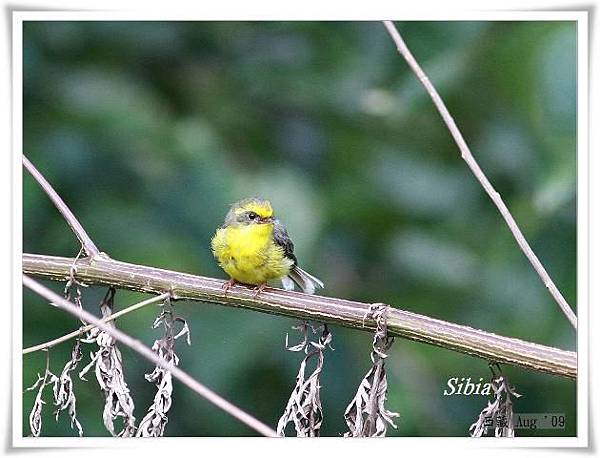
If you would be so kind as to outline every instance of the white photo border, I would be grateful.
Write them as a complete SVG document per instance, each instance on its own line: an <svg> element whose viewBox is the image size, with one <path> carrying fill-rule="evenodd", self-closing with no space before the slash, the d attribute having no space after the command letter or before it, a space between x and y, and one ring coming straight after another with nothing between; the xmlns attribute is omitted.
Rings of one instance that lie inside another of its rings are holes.
<svg viewBox="0 0 600 458"><path fill-rule="evenodd" d="M205 440L214 442L225 440L246 447L260 445L282 453L290 441L270 441L266 438L165 438L142 440L115 438L40 437L36 438L23 437L22 420L22 279L22 186L23 108L22 104L23 82L22 77L23 21L54 21L65 20L92 21L115 20L160 21L195 20L290 20L290 16L274 11L246 8L231 13L208 8L203 13L183 11L12 11L12 123L13 239L12 363L12 447L46 448L51 447L149 447L168 450L175 442L192 445L190 441ZM390 15L394 20L411 21L423 20L446 21L472 20L491 21L577 21L577 309L578 323L577 340L578 362L577 395L577 437L528 437L475 439L471 438L407 437L387 438L386 441L402 440L409 449L397 453L407 453L411 449L422 451L430 447L448 447L462 449L537 447L587 447L589 426L589 178L588 120L589 110L588 11L511 11L445 12L438 10L427 14L410 12ZM324 9L318 16L313 13L296 15L291 20L381 20L381 12L376 9L370 14L358 10L334 8L330 10ZM368 450L373 448L373 441L357 440L346 441L339 438L323 438L326 442L335 441L336 452ZM321 442L305 441L302 448L321 450ZM214 451L222 449L217 445Z"/></svg>

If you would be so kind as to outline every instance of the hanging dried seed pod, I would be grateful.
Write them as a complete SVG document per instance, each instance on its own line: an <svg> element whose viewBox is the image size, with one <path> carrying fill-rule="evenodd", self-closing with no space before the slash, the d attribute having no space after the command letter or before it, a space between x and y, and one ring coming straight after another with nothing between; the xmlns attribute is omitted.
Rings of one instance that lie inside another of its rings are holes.
<svg viewBox="0 0 600 458"><path fill-rule="evenodd" d="M498 363L490 363L490 369L492 372L491 384L494 398L492 402L488 401L488 405L482 410L478 417L477 421L470 426L469 431L471 437L481 437L486 435L488 431L493 428L495 437L514 437L514 431L512 401L511 396L516 398L521 397L510 385L508 379L504 376ZM494 366L498 369L498 375L494 370Z"/></svg>
<svg viewBox="0 0 600 458"><path fill-rule="evenodd" d="M153 371L145 376L148 381L156 385L157 391L152 404L149 408L147 413L141 421L135 437L162 437L168 420L167 414L171 407L173 387L171 372L157 365ZM152 348L157 354L169 362L178 365L179 359L175 352L175 341L184 335L187 343L191 344L189 327L183 318L174 316L170 299L166 299L162 311L153 324L153 329L163 324L164 330L164 337L155 341ZM182 329L175 333L175 323L182 323Z"/></svg>
<svg viewBox="0 0 600 458"><path fill-rule="evenodd" d="M38 372L38 378L36 382L25 390L28 391L32 391L36 389L38 390L36 396L32 409L29 416L29 421L31 436L37 437L41 434L42 424L42 412L45 402L43 399L43 391L45 387L53 383L57 378L49 369L49 350L44 350L46 353L46 365L43 377Z"/></svg>
<svg viewBox="0 0 600 458"><path fill-rule="evenodd" d="M386 314L389 306L383 304L372 304L365 318L370 316L376 321L377 325L372 344L371 359L373 364L361 382L354 398L348 406L345 412L345 419L350 432L345 433L344 437L385 437L388 424L395 428L393 417L399 417L399 414L386 409L385 404L387 392L387 380L385 366L386 353L391 347L394 341L393 337L388 337L387 333Z"/></svg>
<svg viewBox="0 0 600 458"><path fill-rule="evenodd" d="M292 328L299 330L303 336L302 342L294 346L288 346L288 336L286 336L286 349L293 352L305 351L306 357L302 360L296 380L296 384L291 394L285 410L278 423L277 432L280 436L285 436L285 429L289 422L293 422L297 437L320 437L320 429L323 419L323 414L320 396L320 375L322 371L324 362L324 351L328 345L331 349L332 335L325 324L315 328L306 322ZM314 334L321 333L317 341L309 341L308 335L309 329ZM306 374L308 362L315 361L315 367L307 378Z"/></svg>
<svg viewBox="0 0 600 458"><path fill-rule="evenodd" d="M103 413L103 423L112 436L127 437L132 437L135 432L134 402L132 398L127 384L125 380L121 354L114 339L106 333L94 327L83 341L89 343L96 342L99 348L95 353L91 353L91 362L79 373L81 379L94 366L97 381L105 397L105 405ZM106 318L112 314L114 301L115 289L111 286L100 305L102 317ZM116 433L114 422L117 418L122 418L123 424L122 430ZM107 325L116 328L115 322L111 321Z"/></svg>

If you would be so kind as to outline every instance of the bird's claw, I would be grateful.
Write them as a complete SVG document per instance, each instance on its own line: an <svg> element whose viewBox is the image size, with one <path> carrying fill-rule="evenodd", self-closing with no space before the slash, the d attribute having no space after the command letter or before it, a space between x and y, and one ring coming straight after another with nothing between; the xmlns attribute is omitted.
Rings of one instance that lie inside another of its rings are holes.
<svg viewBox="0 0 600 458"><path fill-rule="evenodd" d="M223 283L222 288L226 294L229 292L230 288L234 286L239 283L234 279L232 277L231 279ZM258 297L267 287L268 285L267 286L266 282L255 287L254 290L255 291L253 297L254 299Z"/></svg>
<svg viewBox="0 0 600 458"><path fill-rule="evenodd" d="M224 290L225 294L227 294L230 288L236 284L236 280L232 278L231 279L223 283L222 288Z"/></svg>
<svg viewBox="0 0 600 458"><path fill-rule="evenodd" d="M259 285L255 288L255 292L253 296L254 300L255 299L266 289L268 285L266 283L262 283L264 284Z"/></svg>

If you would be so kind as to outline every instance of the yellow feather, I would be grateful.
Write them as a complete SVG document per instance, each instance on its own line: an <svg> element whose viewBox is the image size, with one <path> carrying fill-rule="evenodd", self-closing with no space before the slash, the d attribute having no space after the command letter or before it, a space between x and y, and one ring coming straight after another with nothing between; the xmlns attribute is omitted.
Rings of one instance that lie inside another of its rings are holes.
<svg viewBox="0 0 600 458"><path fill-rule="evenodd" d="M293 264L292 260L285 257L283 249L273 241L273 224L249 224L247 225L232 225L218 229L211 242L212 247L215 257L224 271L237 281L245 284L258 285L265 283L270 280L279 279L287 275ZM251 210L260 214L257 210L268 210L264 208L254 208Z"/></svg>
<svg viewBox="0 0 600 458"><path fill-rule="evenodd" d="M249 211L253 211L258 215L263 218L267 218L273 216L273 210L271 205L269 201L253 199L249 199L241 202L241 204L235 211L236 214L241 214Z"/></svg>

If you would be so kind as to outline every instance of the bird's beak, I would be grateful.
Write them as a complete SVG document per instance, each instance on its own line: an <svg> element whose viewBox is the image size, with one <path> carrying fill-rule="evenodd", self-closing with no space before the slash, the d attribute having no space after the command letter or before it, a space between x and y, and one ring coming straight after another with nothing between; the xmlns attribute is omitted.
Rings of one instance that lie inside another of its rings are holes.
<svg viewBox="0 0 600 458"><path fill-rule="evenodd" d="M261 224L268 224L273 222L274 218L272 217L268 217L264 218L261 218L260 221Z"/></svg>

